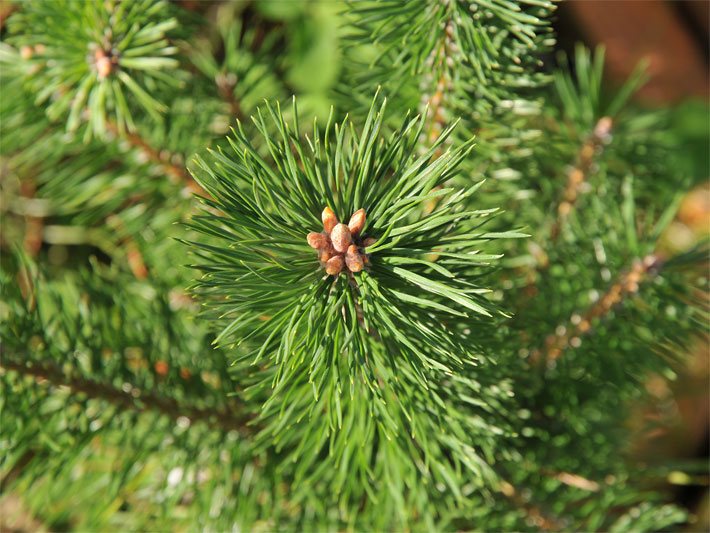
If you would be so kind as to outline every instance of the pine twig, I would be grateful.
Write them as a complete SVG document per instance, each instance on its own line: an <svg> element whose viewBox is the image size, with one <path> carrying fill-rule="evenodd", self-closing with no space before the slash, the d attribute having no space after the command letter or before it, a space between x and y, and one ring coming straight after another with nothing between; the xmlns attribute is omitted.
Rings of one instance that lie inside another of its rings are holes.
<svg viewBox="0 0 710 533"><path fill-rule="evenodd" d="M427 143L433 143L442 131L446 122L445 112L446 106L446 96L453 90L451 76L449 68L453 66L453 56L457 46L453 39L454 29L452 20L448 20L445 26L444 33L438 45L431 52L425 63L425 68L431 68L440 71L433 95L427 99L426 92L422 87L423 98L422 105L429 105L428 112L430 123L427 134Z"/></svg>
<svg viewBox="0 0 710 533"><path fill-rule="evenodd" d="M129 267L134 275L138 279L146 279L149 273L142 254L138 246L132 236L126 231L125 226L119 217L115 215L109 215L106 220L107 224L114 227L119 233L125 234L120 238L120 243L124 245L126 249L126 258Z"/></svg>
<svg viewBox="0 0 710 533"><path fill-rule="evenodd" d="M588 178L596 157L598 157L603 147L611 137L613 122L610 117L606 116L599 119L594 128L592 133L584 143L577 156L575 166L569 171L567 183L560 203L558 207L558 217L551 230L551 239L556 240L560 233L561 227L575 206L582 186Z"/></svg>
<svg viewBox="0 0 710 533"><path fill-rule="evenodd" d="M29 448L15 461L13 465L0 480L0 492L5 493L10 484L12 484L19 476L28 464L36 457L36 453L33 449ZM4 529L0 528L0 531L5 531Z"/></svg>
<svg viewBox="0 0 710 533"><path fill-rule="evenodd" d="M113 122L107 122L106 126L108 130L118 138L127 141L134 148L139 150L150 160L160 165L167 174L174 180L184 183L190 192L203 196L208 196L207 192L194 180L184 166L174 164L171 160L173 155L166 155L152 146L142 137L138 133L122 132Z"/></svg>
<svg viewBox="0 0 710 533"><path fill-rule="evenodd" d="M26 252L33 257L37 256L43 244L43 237L44 221L43 217L37 216L32 214L26 213L24 217L25 219L25 231L23 245ZM30 179L22 182L20 188L21 195L25 198L30 199L34 197L36 192L36 187L34 181Z"/></svg>
<svg viewBox="0 0 710 533"><path fill-rule="evenodd" d="M172 179L185 183L188 190L193 193L205 197L210 195L196 182L185 168L171 162L172 155L165 155L153 147L144 139L136 133L122 132L113 122L107 122L106 128L118 138L126 141L134 148L139 150L152 161L160 165ZM126 257L129 267L137 279L145 279L149 274L142 254L131 235L126 235L122 240L126 249ZM122 230L123 225L118 217L110 216L107 222L116 224ZM136 198L130 201L135 202Z"/></svg>
<svg viewBox="0 0 710 533"><path fill-rule="evenodd" d="M553 244L558 239L562 226L576 204L580 191L588 179L596 158L598 158L602 149L611 137L613 122L611 118L605 116L598 120L594 129L579 151L577 156L575 165L568 173L567 183L557 210L557 218L554 222L550 231L550 239ZM530 297L534 296L537 292L536 283L536 271L545 270L549 265L549 258L544 248L535 242L530 242L529 247L531 254L535 259L535 267L528 270L526 286L522 288L522 293Z"/></svg>
<svg viewBox="0 0 710 533"><path fill-rule="evenodd" d="M544 474L552 477L558 481L566 485L590 492L597 492L600 490L600 486L597 482L584 477L580 475L565 471L557 472L543 470Z"/></svg>
<svg viewBox="0 0 710 533"><path fill-rule="evenodd" d="M453 39L454 26L450 18L447 23L439 46L432 50L424 66L435 68L435 64L441 70L434 93L428 101L424 89L423 105L429 105L428 111L429 123L426 139L429 144L435 142L443 130L446 124L446 95L453 91L451 76L449 69L453 64L453 53L457 46ZM426 206L426 210L432 213L438 204L440 198L433 198ZM440 146L433 155L433 159L438 158L444 150Z"/></svg>
<svg viewBox="0 0 710 533"><path fill-rule="evenodd" d="M215 429L227 431L234 430L246 435L252 431L248 424L252 417L248 415L238 415L232 410L200 408L182 405L174 399L143 391L135 387L120 389L108 384L77 376L68 375L55 365L46 363L40 364L29 361L14 360L3 353L0 362L0 368L6 371L15 371L22 375L44 380L57 387L65 386L75 393L83 394L90 398L101 399L125 409L140 412L157 411L173 419L184 417L190 420L203 422Z"/></svg>
<svg viewBox="0 0 710 533"><path fill-rule="evenodd" d="M243 120L246 118L239 102L234 95L234 88L236 84L236 76L232 74L219 73L215 78L215 81L220 97L226 102L229 107L230 115L238 120Z"/></svg>
<svg viewBox="0 0 710 533"><path fill-rule="evenodd" d="M660 268L661 260L659 256L652 254L641 260L635 260L629 270L623 274L619 278L600 299L595 302L585 313L572 315L568 324L559 326L554 333L546 336L544 348L534 350L531 354L531 359L534 363L543 362L551 363L560 358L570 347L575 348L581 345L581 338L591 331L593 319L602 319L628 296L638 292L640 283L646 280Z"/></svg>
<svg viewBox="0 0 710 533"><path fill-rule="evenodd" d="M501 493L505 496L530 519L535 526L545 531L559 531L564 530L562 523L557 519L548 515L536 506L525 500L516 489L513 485L508 482L504 481L501 484Z"/></svg>

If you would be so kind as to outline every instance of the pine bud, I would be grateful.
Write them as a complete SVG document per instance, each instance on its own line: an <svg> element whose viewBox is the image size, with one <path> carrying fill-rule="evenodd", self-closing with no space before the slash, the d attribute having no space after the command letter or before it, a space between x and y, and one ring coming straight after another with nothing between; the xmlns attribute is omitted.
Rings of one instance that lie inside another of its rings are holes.
<svg viewBox="0 0 710 533"><path fill-rule="evenodd" d="M100 79L104 79L111 73L112 69L112 64L111 60L104 51L99 49L95 54L95 64L98 75Z"/></svg>
<svg viewBox="0 0 710 533"><path fill-rule="evenodd" d="M342 271L344 261L342 256L336 255L328 260L325 267L326 273L330 275L336 276Z"/></svg>
<svg viewBox="0 0 710 533"><path fill-rule="evenodd" d="M352 241L350 229L344 224L340 223L334 227L330 235L331 241L333 246L336 251L342 253L346 252Z"/></svg>
<svg viewBox="0 0 710 533"><path fill-rule="evenodd" d="M322 213L322 220L325 232L330 234L334 228L338 224L338 220L333 211L329 207L325 207Z"/></svg>
<svg viewBox="0 0 710 533"><path fill-rule="evenodd" d="M376 243L376 239L372 237L368 237L363 240L363 248L366 248L375 244Z"/></svg>
<svg viewBox="0 0 710 533"><path fill-rule="evenodd" d="M328 247L319 251L319 260L323 263L327 263L333 256L333 251L332 249L329 245Z"/></svg>
<svg viewBox="0 0 710 533"><path fill-rule="evenodd" d="M365 223L366 217L365 210L361 208L352 215L348 224L348 228L353 236L357 236L363 228Z"/></svg>
<svg viewBox="0 0 710 533"><path fill-rule="evenodd" d="M363 270L364 264L363 259L356 246L354 245L350 245L347 251L345 258L345 262L348 268L352 272L359 272Z"/></svg>
<svg viewBox="0 0 710 533"><path fill-rule="evenodd" d="M321 249L326 248L328 244L326 236L322 233L310 232L307 236L307 241L310 246L315 249Z"/></svg>
<svg viewBox="0 0 710 533"><path fill-rule="evenodd" d="M607 142L611 138L611 134L613 125L613 121L611 117L606 116L599 119L594 129L594 135L599 141L603 142Z"/></svg>

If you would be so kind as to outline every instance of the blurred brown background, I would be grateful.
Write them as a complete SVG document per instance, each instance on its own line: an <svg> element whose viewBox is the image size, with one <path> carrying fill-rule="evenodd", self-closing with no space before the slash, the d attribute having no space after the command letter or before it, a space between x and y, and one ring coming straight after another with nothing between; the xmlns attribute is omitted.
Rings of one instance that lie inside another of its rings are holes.
<svg viewBox="0 0 710 533"><path fill-rule="evenodd" d="M606 44L608 76L619 83L624 80L642 58L649 60L649 73L653 79L639 92L639 98L650 104L668 104L691 97L708 100L708 30L710 23L710 0L571 0L560 5L556 24L560 45L564 48L569 48L580 39L590 45Z"/></svg>

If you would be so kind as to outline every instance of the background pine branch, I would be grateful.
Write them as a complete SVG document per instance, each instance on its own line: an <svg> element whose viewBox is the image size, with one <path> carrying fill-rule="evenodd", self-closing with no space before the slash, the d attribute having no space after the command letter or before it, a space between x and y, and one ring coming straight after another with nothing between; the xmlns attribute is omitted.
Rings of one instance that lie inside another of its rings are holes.
<svg viewBox="0 0 710 533"><path fill-rule="evenodd" d="M642 67L616 90L606 84L604 51L579 48L567 59L552 60L554 4L546 2L259 2L170 3L138 0L122 2L22 2L3 20L0 66L0 97L1 251L2 512L19 501L35 528L88 530L246 529L255 530L654 530L693 526L695 516L671 497L667 481L702 484L707 465L646 456L634 446L634 436L658 433L659 425L638 415L635 405L649 401L659 413L676 413L654 390L668 390L694 346L707 346L707 245L687 228L704 221L702 192L685 196L708 172L685 147L707 145L705 129L682 128L678 109L640 109L632 97L646 79ZM361 208L365 223L348 229L354 250L329 250L337 241L320 216L327 206L344 225ZM339 269L329 268L323 252L342 258Z"/></svg>

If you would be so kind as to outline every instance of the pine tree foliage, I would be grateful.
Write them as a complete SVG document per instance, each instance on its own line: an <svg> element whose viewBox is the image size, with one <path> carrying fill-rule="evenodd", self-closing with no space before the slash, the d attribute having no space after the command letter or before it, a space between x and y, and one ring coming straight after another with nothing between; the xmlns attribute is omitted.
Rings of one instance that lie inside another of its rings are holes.
<svg viewBox="0 0 710 533"><path fill-rule="evenodd" d="M652 374L671 381L695 339L707 333L707 246L678 247L665 238L682 196L694 183L668 111L637 110L629 98L645 79L642 70L614 92L603 83L604 52L578 49L571 64L542 72L538 59L555 41L548 24L555 5L544 1L358 2L332 10L306 3L219 3L195 13L155 0L77 2L18 2L0 44L0 91L0 127L2 246L0 501L18 495L28 513L50 530L560 530L648 531L669 529L694 519L659 486L675 465L642 464L629 445L630 404L646 396L644 384ZM353 214L352 249L334 250L337 240L324 224L324 207L345 225ZM324 90L321 72L342 53L338 83Z"/></svg>
<svg viewBox="0 0 710 533"><path fill-rule="evenodd" d="M549 18L554 9L553 2L533 0L520 2L477 0L448 0L443 2L426 1L419 4L393 1L354 3L348 37L355 43L372 43L373 49L366 56L372 56L368 69L358 68L358 75L366 87L360 92L366 94L372 85L388 79L394 81L391 91L404 89L405 94L414 96L414 106L423 98L424 104L430 98L436 106L437 97L456 103L447 107L450 112L470 116L472 110L490 110L491 103L507 98L517 89L534 86L544 79L534 70L538 60L534 52L550 45L544 39L549 33Z"/></svg>
<svg viewBox="0 0 710 533"><path fill-rule="evenodd" d="M174 84L179 79L164 72L178 67L178 61L174 58L177 48L170 45L166 34L177 26L177 21L168 15L168 3L148 1L139 2L111 2L107 4L98 0L86 2L35 2L11 19L13 33L21 34L22 53L29 56L26 69L38 71L31 76L37 103L52 102L47 107L48 116L55 119L67 115L67 128L71 131L79 127L81 112L87 112L90 131L101 133L106 129L107 112L111 112L111 118L119 130L135 128L128 102L139 106L156 119L167 107L151 95L161 91L161 84ZM37 68L37 62L42 62L44 66ZM115 70L115 76L109 75Z"/></svg>
<svg viewBox="0 0 710 533"><path fill-rule="evenodd" d="M221 214L194 217L193 228L219 238L218 244L197 244L204 277L198 285L215 319L227 323L216 342L233 344L238 354L235 370L246 380L248 402L264 402L260 416L264 441L289 451L301 474L326 451L339 459L334 491L352 493L356 502L366 495L360 485L372 496L385 489L377 483L387 476L395 456L414 456L400 467L413 484L417 470L459 493L463 470L482 482L493 475L487 462L469 442L471 435L480 434L482 443L501 429L492 406L503 400L501 393L461 371L487 362L486 348L477 341L495 311L481 295L489 291L479 281L494 256L479 252L492 239L525 235L487 232L481 227L493 211L465 208L480 183L461 191L441 186L451 179L470 147L449 151L430 163L448 131L423 156L413 157L423 124L420 118L406 120L399 131L387 138L381 138L384 103L378 112L373 108L359 135L347 122L317 130L303 144L297 120L289 127L277 109L267 108L280 137L270 138L264 115L255 122L270 150L270 160L262 159L239 128L228 153L217 153L199 165L205 177L199 181L217 202L205 202ZM307 231L320 228L324 199L341 220L362 207L368 216L362 233L378 241L366 249L368 265L362 272L328 276L306 242ZM467 389L491 396L484 406L459 401L457 392ZM405 493L405 479L391 479L389 491ZM493 441L480 445L487 456L495 456ZM438 199L437 207L427 213L426 204ZM421 390L428 391L422 404Z"/></svg>
<svg viewBox="0 0 710 533"><path fill-rule="evenodd" d="M605 94L602 87L603 49L592 54L579 47L575 60L576 75L563 71L555 74L554 84L559 105L546 110L542 117L532 117L533 127L540 127L545 144L532 144L534 150L523 167L498 169L497 189L505 196L518 196L511 209L517 222L523 212L532 238L509 252L509 264L519 275L511 276L505 302L516 312L509 325L527 372L517 372L524 410L536 423L521 431L527 442L523 463L546 465L547 478L521 472L513 483L531 487L533 494L548 490L565 527L608 530L620 528L668 527L666 520L683 520L674 509L648 506L653 494L634 491L639 470L633 470L633 456L610 460L624 445L624 433L609 434L610 425L619 428L630 414L619 406L640 395L643 381L650 371L672 376L670 361L686 350L709 317L701 294L707 290L703 269L706 245L679 253L666 249L659 239L675 215L680 197L691 184L684 172L679 143L666 133L668 121L662 112L640 113L627 107L628 96L643 82L641 70L613 95ZM609 503L580 512L576 508L590 493L603 494ZM623 500L634 509L614 522L614 506ZM577 522L566 514L577 513ZM581 478L566 477L572 471Z"/></svg>
<svg viewBox="0 0 710 533"><path fill-rule="evenodd" d="M194 49L191 60L204 76L214 79L219 91L230 106L230 114L245 120L242 109L253 110L261 103L264 94L271 94L274 99L283 97L283 89L265 54L273 53L275 42L281 35L273 32L262 38L263 42L258 42L260 37L255 29L243 28L240 19L224 17L222 21L218 21L219 39L202 38ZM220 61L216 55L221 52L225 55Z"/></svg>

